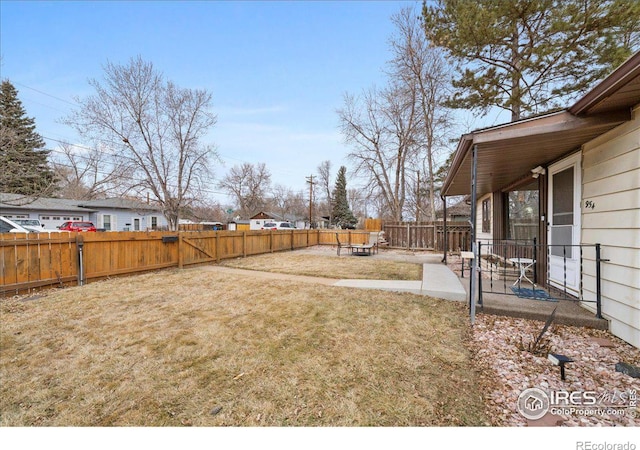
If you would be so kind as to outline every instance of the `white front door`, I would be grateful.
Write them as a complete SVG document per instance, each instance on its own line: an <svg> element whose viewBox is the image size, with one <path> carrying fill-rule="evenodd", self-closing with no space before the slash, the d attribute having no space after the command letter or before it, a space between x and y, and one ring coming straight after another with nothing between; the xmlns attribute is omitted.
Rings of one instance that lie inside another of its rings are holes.
<svg viewBox="0 0 640 450"><path fill-rule="evenodd" d="M577 153L549 167L548 231L549 255L549 280L551 284L561 289L577 292L579 288L580 271L580 229L581 169L580 160L581 154Z"/></svg>

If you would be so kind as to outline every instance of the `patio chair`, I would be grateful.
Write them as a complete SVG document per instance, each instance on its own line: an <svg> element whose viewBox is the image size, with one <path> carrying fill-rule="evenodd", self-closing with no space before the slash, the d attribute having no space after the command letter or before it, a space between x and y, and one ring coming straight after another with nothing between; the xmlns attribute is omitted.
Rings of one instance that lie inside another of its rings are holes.
<svg viewBox="0 0 640 450"><path fill-rule="evenodd" d="M339 233L336 233L337 249L337 255L340 256L341 250L341 248L351 249L353 247L349 244L341 244L339 237Z"/></svg>
<svg viewBox="0 0 640 450"><path fill-rule="evenodd" d="M378 245L379 233L377 232L371 232L369 238L369 245L372 246L372 253L374 253L374 254L378 252Z"/></svg>

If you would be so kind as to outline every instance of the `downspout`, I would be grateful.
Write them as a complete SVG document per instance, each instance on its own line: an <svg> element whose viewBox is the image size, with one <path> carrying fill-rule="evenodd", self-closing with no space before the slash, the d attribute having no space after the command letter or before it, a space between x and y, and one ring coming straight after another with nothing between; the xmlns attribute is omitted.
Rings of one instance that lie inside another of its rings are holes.
<svg viewBox="0 0 640 450"><path fill-rule="evenodd" d="M472 159L471 190L471 219L470 223L471 237L471 250L473 255L470 278L470 321L473 326L475 320L475 310L476 304L475 300L476 296L476 278L478 259L480 255L477 254L476 232L477 216L477 145L472 145Z"/></svg>

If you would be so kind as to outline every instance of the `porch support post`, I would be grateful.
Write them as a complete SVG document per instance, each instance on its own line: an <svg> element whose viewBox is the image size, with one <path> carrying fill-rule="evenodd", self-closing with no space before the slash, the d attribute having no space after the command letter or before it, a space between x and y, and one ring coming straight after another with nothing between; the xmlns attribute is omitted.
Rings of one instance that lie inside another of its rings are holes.
<svg viewBox="0 0 640 450"><path fill-rule="evenodd" d="M471 219L470 224L471 238L471 250L474 256L471 261L470 288L470 321L473 326L475 321L475 317L476 301L475 303L477 285L476 281L477 267L479 255L477 253L476 233L477 215L477 145L474 144L472 148L472 163L471 186Z"/></svg>
<svg viewBox="0 0 640 450"><path fill-rule="evenodd" d="M447 227L447 205L446 196L441 196L443 203L443 249L444 255L442 261L446 266L447 263L448 240ZM437 228L436 231L437 233Z"/></svg>

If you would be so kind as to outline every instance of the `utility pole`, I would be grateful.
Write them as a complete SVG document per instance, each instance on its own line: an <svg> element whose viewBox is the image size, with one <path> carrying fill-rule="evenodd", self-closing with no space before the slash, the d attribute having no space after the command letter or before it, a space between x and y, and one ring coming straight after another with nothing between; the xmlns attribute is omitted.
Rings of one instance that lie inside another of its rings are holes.
<svg viewBox="0 0 640 450"><path fill-rule="evenodd" d="M306 181L309 185L309 218L310 228L314 228L313 225L312 216L313 194L313 185L316 183L312 180L314 179L314 175L310 175L309 177L306 177Z"/></svg>

